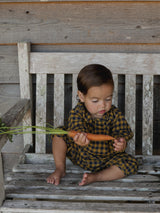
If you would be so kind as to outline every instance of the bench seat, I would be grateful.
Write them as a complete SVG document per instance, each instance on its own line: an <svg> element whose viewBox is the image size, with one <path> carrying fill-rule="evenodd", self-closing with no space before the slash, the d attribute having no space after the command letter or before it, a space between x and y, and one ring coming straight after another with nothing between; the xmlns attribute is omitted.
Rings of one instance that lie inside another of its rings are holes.
<svg viewBox="0 0 160 213"><path fill-rule="evenodd" d="M61 184L57 186L51 184L47 184L46 181L47 176L54 170L54 163L52 154L39 154L27 153L21 156L21 161L14 167L12 172L5 174L5 183L6 199L1 209L2 212L48 212L88 212L86 213L96 212L159 212L160 200L160 157L156 155L156 160L154 160L149 157L143 158L142 156L138 156L140 166L137 174L119 180L106 182L99 182L84 186L79 186L78 184L82 177L84 171L67 160L66 176L61 180Z"/></svg>

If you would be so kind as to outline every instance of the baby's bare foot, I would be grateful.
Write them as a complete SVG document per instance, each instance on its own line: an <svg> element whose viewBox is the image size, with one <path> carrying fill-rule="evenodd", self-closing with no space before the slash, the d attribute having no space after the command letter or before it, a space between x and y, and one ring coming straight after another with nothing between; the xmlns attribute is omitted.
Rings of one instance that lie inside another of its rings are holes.
<svg viewBox="0 0 160 213"><path fill-rule="evenodd" d="M91 173L85 173L83 176L82 181L78 184L81 186L89 184L96 181L95 174Z"/></svg>
<svg viewBox="0 0 160 213"><path fill-rule="evenodd" d="M59 185L60 181L61 178L65 176L65 171L57 169L47 178L47 183L50 183L55 185Z"/></svg>

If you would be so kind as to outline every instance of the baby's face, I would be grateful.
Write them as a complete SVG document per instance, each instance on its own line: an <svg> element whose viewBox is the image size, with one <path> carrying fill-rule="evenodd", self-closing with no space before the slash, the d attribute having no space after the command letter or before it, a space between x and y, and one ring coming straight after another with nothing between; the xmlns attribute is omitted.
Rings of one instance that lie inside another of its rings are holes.
<svg viewBox="0 0 160 213"><path fill-rule="evenodd" d="M79 95L80 100L84 103L88 111L89 111L93 118L102 118L103 114L109 111L112 105L112 104L113 86L109 84L102 84L104 85L93 87L91 87L88 91L86 95L85 95L80 92L78 93Z"/></svg>

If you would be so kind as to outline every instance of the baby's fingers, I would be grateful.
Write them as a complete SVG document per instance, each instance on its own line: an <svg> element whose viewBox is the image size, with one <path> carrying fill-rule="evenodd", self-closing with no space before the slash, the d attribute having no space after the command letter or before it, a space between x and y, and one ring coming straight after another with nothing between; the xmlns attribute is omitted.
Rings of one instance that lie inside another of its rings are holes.
<svg viewBox="0 0 160 213"><path fill-rule="evenodd" d="M89 144L89 140L87 138L87 134L85 133L80 133L76 134L76 136L74 138L75 143L81 146L85 146Z"/></svg>
<svg viewBox="0 0 160 213"><path fill-rule="evenodd" d="M121 140L115 140L113 146L114 146L114 150L117 151L124 151L126 147L126 142Z"/></svg>

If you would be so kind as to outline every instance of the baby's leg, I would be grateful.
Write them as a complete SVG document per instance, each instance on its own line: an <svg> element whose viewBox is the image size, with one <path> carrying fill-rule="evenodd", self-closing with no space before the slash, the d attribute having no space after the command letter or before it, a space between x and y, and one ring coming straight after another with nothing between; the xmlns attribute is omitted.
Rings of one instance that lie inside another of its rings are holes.
<svg viewBox="0 0 160 213"><path fill-rule="evenodd" d="M47 178L47 183L49 183L57 185L60 183L60 179L65 176L66 164L66 155L67 147L65 142L62 138L55 136L53 139L52 146L52 150L55 163L56 168L54 172Z"/></svg>
<svg viewBox="0 0 160 213"><path fill-rule="evenodd" d="M125 176L123 171L121 170L116 166L112 166L108 168L98 172L94 173L85 173L83 176L82 181L78 184L80 185L82 185L80 186L89 184L93 182L102 181L109 181L119 179L124 177Z"/></svg>

